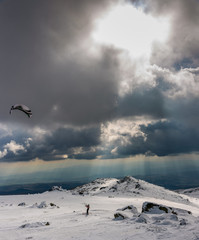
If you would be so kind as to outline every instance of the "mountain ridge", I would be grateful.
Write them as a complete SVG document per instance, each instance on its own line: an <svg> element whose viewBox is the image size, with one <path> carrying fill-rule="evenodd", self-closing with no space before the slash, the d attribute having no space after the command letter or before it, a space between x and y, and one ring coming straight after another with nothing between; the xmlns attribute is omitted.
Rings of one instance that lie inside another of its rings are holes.
<svg viewBox="0 0 199 240"><path fill-rule="evenodd" d="M71 190L72 194L87 195L93 195L91 196L100 195L108 195L109 197L120 196L143 197L155 197L159 199L163 199L171 201L173 201L185 204L189 204L189 201L188 196L181 194L171 190L166 189L163 187L152 184L147 182L143 180L137 179L131 176L127 176L121 179L113 178L103 178L97 179L87 184L85 184L81 186L76 187L75 189Z"/></svg>

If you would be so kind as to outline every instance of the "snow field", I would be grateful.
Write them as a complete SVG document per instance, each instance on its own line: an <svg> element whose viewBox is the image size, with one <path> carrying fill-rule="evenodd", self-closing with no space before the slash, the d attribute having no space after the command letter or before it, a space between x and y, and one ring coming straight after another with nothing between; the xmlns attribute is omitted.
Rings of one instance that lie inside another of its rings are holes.
<svg viewBox="0 0 199 240"><path fill-rule="evenodd" d="M117 240L164 239L179 239L194 240L199 239L199 199L190 197L172 192L154 185L149 184L145 182L139 182L140 186L135 188L135 179L133 179L119 183L119 190L113 192L111 187L115 187L115 180L99 180L83 187L85 194L79 194L77 190L71 191L58 191L46 192L42 194L7 196L0 196L0 239L9 240L14 240L33 239L40 240L44 239L49 240L63 239L88 240L94 240L103 239L112 240L119 239ZM193 212L190 214L181 210L176 214L163 212L156 209L149 212L142 212L142 207L144 202L150 202L164 205L169 207L182 209ZM113 215L118 212L128 217L123 220L116 220ZM131 205L135 206L138 212L137 214L130 209L122 210L124 208ZM87 217L85 204L90 204L90 213ZM140 190L139 194L136 195L132 192ZM164 199L158 197L164 195ZM94 190L90 189L96 189L96 195Z"/></svg>

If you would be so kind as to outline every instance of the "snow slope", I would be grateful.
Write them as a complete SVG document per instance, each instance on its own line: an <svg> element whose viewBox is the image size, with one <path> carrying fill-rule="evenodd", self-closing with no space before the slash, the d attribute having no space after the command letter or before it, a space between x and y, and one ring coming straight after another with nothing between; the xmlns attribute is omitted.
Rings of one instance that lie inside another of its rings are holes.
<svg viewBox="0 0 199 240"><path fill-rule="evenodd" d="M171 201L173 201L181 203L188 203L189 201L187 196L182 196L176 192L170 191L162 187L151 184L142 180L136 179L130 176L128 176L120 180L112 178L110 179L97 179L94 181L90 183L78 187L73 190L72 191L73 194L80 194L84 195L88 194L95 195L120 196L143 197L152 197L154 196L159 199L163 199Z"/></svg>
<svg viewBox="0 0 199 240"><path fill-rule="evenodd" d="M193 188L182 190L180 190L176 191L176 192L187 195L193 197L199 198L199 187L197 188Z"/></svg>
<svg viewBox="0 0 199 240"><path fill-rule="evenodd" d="M199 199L190 197L183 194L179 194L131 177L127 177L121 180L115 179L98 179L89 184L77 188L72 191L64 190L60 188L55 188L51 191L40 194L26 195L0 196L0 239L9 240L36 239L40 240L44 239L53 240L60 239L91 240L105 239L109 240L116 239L125 240L132 239L136 240L141 239L199 239ZM88 202L91 206L89 216L85 214L86 210L85 206Z"/></svg>

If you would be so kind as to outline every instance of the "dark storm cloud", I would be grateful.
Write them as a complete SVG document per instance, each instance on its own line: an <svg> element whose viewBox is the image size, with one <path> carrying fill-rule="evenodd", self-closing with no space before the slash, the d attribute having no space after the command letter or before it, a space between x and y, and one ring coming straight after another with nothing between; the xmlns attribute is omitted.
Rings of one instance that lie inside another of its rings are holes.
<svg viewBox="0 0 199 240"><path fill-rule="evenodd" d="M69 128L65 129L62 128L58 129L50 136L46 138L46 140L50 146L56 146L53 148L57 149L64 150L71 147L82 146L87 147L99 144L100 129L98 128L93 128L78 130L74 130Z"/></svg>
<svg viewBox="0 0 199 240"><path fill-rule="evenodd" d="M150 124L147 126L141 126L141 131L145 134L146 138L140 136L131 138L131 143L126 146L122 146L118 148L118 154L124 156L135 155L139 154L152 155L164 156L169 155L174 155L183 153L198 152L199 148L198 146L199 136L199 131L193 128L187 128L186 126L173 122L158 122L155 124Z"/></svg>
<svg viewBox="0 0 199 240"><path fill-rule="evenodd" d="M195 128L197 131L199 128L198 129L199 115L199 110L198 112L199 106L199 97L197 96L191 98L189 97L186 98L182 97L178 99L174 100L169 99L167 105L169 113L167 117L168 117L168 119L174 120L180 122L186 126L188 128Z"/></svg>
<svg viewBox="0 0 199 240"><path fill-rule="evenodd" d="M60 155L64 155L67 154L69 158L79 158L81 159L79 152L76 152L75 148L81 148L81 150L85 154L81 153L82 158L90 158L86 155L90 155L90 148L97 146L100 142L99 137L100 139L100 129L98 128L88 128L80 130L78 130L67 128L61 128L57 129L48 136L47 136L42 140L42 144L40 146L35 142L33 142L29 151L31 151L33 155L32 158L38 157L44 160L53 160L65 158ZM31 155L28 152L27 155ZM96 157L96 153L95 156L93 157Z"/></svg>
<svg viewBox="0 0 199 240"><path fill-rule="evenodd" d="M152 89L144 88L140 88L133 92L133 93L125 95L125 96L118 101L118 114L120 117L123 116L139 116L148 115L154 118L164 118L166 115L164 103L164 98L161 92L158 88L150 88Z"/></svg>
<svg viewBox="0 0 199 240"><path fill-rule="evenodd" d="M7 149L8 149L7 153L4 158L0 158L0 161L4 162L27 161L37 158L40 158L47 161L54 160L58 160L63 159L62 155L66 155L67 154L69 158L74 158L87 159L96 157L96 152L91 148L100 144L100 127L90 127L88 128L79 129L63 128L59 128L54 131L52 131L50 135L46 134L42 139L29 139L29 136L24 132L23 134L15 131L14 136L5 137L2 139L0 139L0 145ZM8 144L13 141L19 145L23 146L23 149L19 149L16 153L8 148L4 147ZM81 152L75 149L81 149ZM4 149L0 149L2 153Z"/></svg>
<svg viewBox="0 0 199 240"><path fill-rule="evenodd" d="M135 63L129 63L132 68L126 75L132 75L131 86L126 93L121 96L119 92L126 92L119 88L124 78L121 74L121 67L131 59L123 59L119 57L121 50L111 47L96 45L97 51L93 51L89 37L94 27L94 20L107 10L110 5L119 1L115 0L77 0L8 0L0 2L0 106L1 110L0 123L6 124L7 128L0 127L0 161L12 162L17 161L28 161L38 157L46 161L62 159L65 154L68 158L87 159L93 159L102 155L108 158L134 155L139 154L155 154L159 156L170 154L187 153L199 150L197 144L199 137L198 125L199 115L198 109L199 103L197 88L198 82L199 44L199 2L195 0L167 0L163 1L155 0L131 0L126 1L143 8L146 13L156 16L165 16L170 18L171 26L171 32L165 45L156 42L153 46L153 50L148 69L139 68L136 76L136 66L142 64L141 61L134 59ZM111 146L112 142L104 146L101 140L100 123L138 116L143 119L148 118L159 122L136 126L144 134L135 134L123 133L122 140L129 139L129 144L125 145L120 139ZM22 112L13 111L12 115L9 115L10 106L16 103L23 103L30 107L34 116L29 120ZM36 126L47 131L39 138L34 135ZM189 68L183 73L180 68ZM117 148L114 155L110 152ZM160 121L164 118L168 121Z"/></svg>
<svg viewBox="0 0 199 240"><path fill-rule="evenodd" d="M83 159L81 158L88 159L91 154L90 150L91 148L99 145L100 143L100 128L98 127L91 127L87 128L86 128L78 130L67 128L61 128L54 131L51 135L46 137L44 140L44 146L48 146L48 148L46 152L46 148L42 149L44 152L41 151L41 153L40 157L45 160L54 160L56 157L56 155L67 154L69 158L77 158ZM75 148L81 148L82 153L77 152L76 153ZM96 157L96 153L92 155L94 156L92 157ZM60 159L60 156L56 158Z"/></svg>
<svg viewBox="0 0 199 240"><path fill-rule="evenodd" d="M0 4L0 30L1 34L0 41L0 63L1 69L0 73L1 83L0 106L4 113L1 116L1 121L11 121L7 113L9 107L15 103L23 103L29 105L35 115L31 122L35 124L48 124L48 121L61 123L86 124L90 122L98 122L108 118L114 108L117 91L117 61L114 59L117 53L113 50L109 49L102 50L100 56L94 57L86 55L82 47L87 40L93 25L93 20L102 10L104 11L111 1L85 1L41 0L27 1L21 0L17 1L9 0ZM89 43L85 46L89 49Z"/></svg>

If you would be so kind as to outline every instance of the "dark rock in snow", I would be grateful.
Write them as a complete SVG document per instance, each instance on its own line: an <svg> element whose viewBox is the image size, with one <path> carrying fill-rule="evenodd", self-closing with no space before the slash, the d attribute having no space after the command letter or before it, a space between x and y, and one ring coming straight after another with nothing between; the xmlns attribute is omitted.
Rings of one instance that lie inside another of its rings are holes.
<svg viewBox="0 0 199 240"><path fill-rule="evenodd" d="M147 213L159 213L163 212L167 213L171 212L171 208L170 208L166 206L161 205L154 203L149 202L145 202L144 204L143 202L142 211L142 212Z"/></svg>
<svg viewBox="0 0 199 240"><path fill-rule="evenodd" d="M44 226L48 226L51 224L48 222L36 222L34 223L28 223L20 226L20 228L35 228Z"/></svg>
<svg viewBox="0 0 199 240"><path fill-rule="evenodd" d="M64 191L64 189L60 186L54 186L50 189L48 190L50 191Z"/></svg>
<svg viewBox="0 0 199 240"><path fill-rule="evenodd" d="M24 202L20 203L19 202L18 206L25 206L27 204Z"/></svg>
<svg viewBox="0 0 199 240"><path fill-rule="evenodd" d="M191 212L183 209L169 207L164 205L154 203L150 202L144 202L142 206L142 212L147 213L153 214L170 213L177 215L183 215L192 214Z"/></svg>
<svg viewBox="0 0 199 240"><path fill-rule="evenodd" d="M47 207L47 203L44 201L43 201L40 203L41 204L36 207L40 208L46 208Z"/></svg>
<svg viewBox="0 0 199 240"><path fill-rule="evenodd" d="M105 189L107 188L105 187L101 187L100 190Z"/></svg>
<svg viewBox="0 0 199 240"><path fill-rule="evenodd" d="M114 186L109 189L109 190L114 192L117 191L117 187L115 186Z"/></svg>
<svg viewBox="0 0 199 240"><path fill-rule="evenodd" d="M50 204L51 207L55 207L59 208L59 206L55 205L57 204L51 203Z"/></svg>
<svg viewBox="0 0 199 240"><path fill-rule="evenodd" d="M138 212L137 208L132 205L129 205L121 209L123 211L130 210L132 213L137 214Z"/></svg>
<svg viewBox="0 0 199 240"><path fill-rule="evenodd" d="M114 214L115 221L116 220L123 220L127 218L127 216L122 213L117 212L117 213Z"/></svg>
<svg viewBox="0 0 199 240"><path fill-rule="evenodd" d="M133 178L131 176L127 176L121 179L120 180L118 183L131 182Z"/></svg>
<svg viewBox="0 0 199 240"><path fill-rule="evenodd" d="M187 220L183 219L180 220L180 225L182 226L187 225Z"/></svg>
<svg viewBox="0 0 199 240"><path fill-rule="evenodd" d="M59 208L60 207L53 203L50 203L50 206L55 208L55 207Z"/></svg>
<svg viewBox="0 0 199 240"><path fill-rule="evenodd" d="M51 207L55 207L57 205L53 203L50 203L50 204Z"/></svg>

